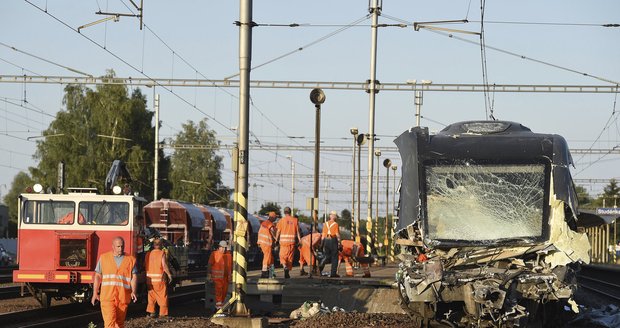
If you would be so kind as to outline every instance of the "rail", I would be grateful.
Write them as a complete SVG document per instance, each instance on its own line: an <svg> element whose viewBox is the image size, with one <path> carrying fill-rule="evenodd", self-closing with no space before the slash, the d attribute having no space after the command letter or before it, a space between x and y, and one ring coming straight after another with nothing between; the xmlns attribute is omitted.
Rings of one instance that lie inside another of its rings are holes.
<svg viewBox="0 0 620 328"><path fill-rule="evenodd" d="M97 323L103 322L99 306L94 307L89 304L67 304L52 307L48 309L38 309L0 314L0 322L2 322L4 328L23 327L40 327L51 328L60 327L64 328L69 327L82 327L87 326L90 322ZM169 300L174 304L180 304L194 301L198 301L204 298L204 284L195 284L176 288L169 296ZM128 314L144 312L146 307L146 302L138 302L140 303L130 304L128 310Z"/></svg>
<svg viewBox="0 0 620 328"><path fill-rule="evenodd" d="M618 275L620 275L620 266L608 265L584 265L578 275L579 286L599 296L612 300L616 302L620 301L620 282L618 279Z"/></svg>

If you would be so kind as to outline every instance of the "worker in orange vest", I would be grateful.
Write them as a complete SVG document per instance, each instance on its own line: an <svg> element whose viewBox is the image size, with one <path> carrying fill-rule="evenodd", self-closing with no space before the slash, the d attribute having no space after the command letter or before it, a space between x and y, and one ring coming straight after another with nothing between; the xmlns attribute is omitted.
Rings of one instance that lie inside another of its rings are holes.
<svg viewBox="0 0 620 328"><path fill-rule="evenodd" d="M274 259L272 251L272 247L274 242L276 238L276 228L273 223L276 219L276 213L272 211L268 215L268 219L262 222L258 234L258 239L257 243L261 249L263 256L261 278L269 278L269 268L274 265Z"/></svg>
<svg viewBox="0 0 620 328"><path fill-rule="evenodd" d="M305 264L309 264L311 272L316 272L316 250L320 247L322 239L321 233L319 233L313 228L313 233L305 236L301 239L300 257L299 261L300 265L300 275L303 276L307 275L304 269Z"/></svg>
<svg viewBox="0 0 620 328"><path fill-rule="evenodd" d="M331 264L331 272L330 277L340 277L337 273L338 263L338 257L340 241L339 225L336 221L337 217L337 211L331 211L329 215L329 221L324 224L323 227L322 237L324 240L323 245L325 256L320 266L321 271L328 260Z"/></svg>
<svg viewBox="0 0 620 328"><path fill-rule="evenodd" d="M75 212L71 211L64 216L58 220L58 224L73 224L74 220L74 213ZM81 224L85 224L85 219L82 213L78 213L78 223Z"/></svg>
<svg viewBox="0 0 620 328"><path fill-rule="evenodd" d="M148 292L148 299L147 310L148 316L152 318L156 317L155 308L155 304L159 305L159 317L164 320L168 315L168 301L167 282L172 281L172 276L167 261L167 256L165 252L162 248L162 242L160 238L153 239L153 248L146 256L145 263L147 288Z"/></svg>
<svg viewBox="0 0 620 328"><path fill-rule="evenodd" d="M225 298L226 298L231 270L230 256L227 256L226 252L228 245L226 241L223 240L219 242L218 249L211 253L208 263L209 268L207 280L214 283L215 291L215 305L217 310L221 309L224 304Z"/></svg>
<svg viewBox="0 0 620 328"><path fill-rule="evenodd" d="M102 254L99 259L95 269L93 292L91 302L94 306L98 300L101 302L101 309L105 328L123 328L128 305L132 301L137 302L137 275L136 260L133 256L124 254L124 248L125 244L123 238L119 236L114 238L112 242L112 251Z"/></svg>
<svg viewBox="0 0 620 328"><path fill-rule="evenodd" d="M285 206L284 211L285 216L277 224L277 232L276 239L279 243L280 250L279 251L279 255L280 261L284 269L284 277L287 279L291 277L289 272L292 268L294 253L296 244L300 241L301 237L298 220L291 216L291 209Z"/></svg>
<svg viewBox="0 0 620 328"><path fill-rule="evenodd" d="M353 267L353 262L354 258L364 258L364 248L362 244L351 240L344 240L341 242L342 248L339 254L339 263L344 260L346 269L346 274L349 278L354 276ZM370 272L368 264L363 262L359 264L363 269L364 273L364 277L370 277Z"/></svg>

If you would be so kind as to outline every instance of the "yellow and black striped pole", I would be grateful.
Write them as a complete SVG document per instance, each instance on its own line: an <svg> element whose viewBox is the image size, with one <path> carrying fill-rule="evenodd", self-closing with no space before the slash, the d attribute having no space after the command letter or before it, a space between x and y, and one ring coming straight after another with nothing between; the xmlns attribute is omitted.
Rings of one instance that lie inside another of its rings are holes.
<svg viewBox="0 0 620 328"><path fill-rule="evenodd" d="M235 225L233 237L234 241L233 292L231 299L218 313L228 310L233 304L235 305L231 312L234 316L248 316L249 312L245 306L243 297L247 289L247 269L246 254L248 247L248 240L246 236L248 221L248 183L249 149L249 101L251 60L251 50L252 28L254 24L252 20L252 0L240 0L240 18L237 24L239 28L239 117L238 140L238 149L233 165L236 169L235 211L234 215Z"/></svg>

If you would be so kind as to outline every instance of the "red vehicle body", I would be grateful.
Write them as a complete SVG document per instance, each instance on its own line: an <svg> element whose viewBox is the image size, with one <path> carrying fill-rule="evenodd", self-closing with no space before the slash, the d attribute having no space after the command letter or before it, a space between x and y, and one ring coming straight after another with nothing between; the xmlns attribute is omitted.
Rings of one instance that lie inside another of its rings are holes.
<svg viewBox="0 0 620 328"><path fill-rule="evenodd" d="M119 235L125 240L125 252L138 258L139 272L143 269L141 263L150 234L156 229L158 234L172 243L166 250L175 259L174 276L183 279L194 269L205 270L210 252L221 240L232 241L233 222L228 210L179 201L163 199L146 204L145 198L131 195L100 195L93 189L81 189L65 194L24 193L19 198L17 261L18 269L13 272L13 281L24 284L44 308L48 307L52 299L67 298L74 302L84 302L89 300L92 294L92 286L95 266L100 255L111 250L112 240ZM249 264L260 263L256 246L258 219L252 217L248 233L250 242ZM144 281L141 273L139 283Z"/></svg>
<svg viewBox="0 0 620 328"><path fill-rule="evenodd" d="M143 251L143 240L139 235L145 223L136 219L146 202L143 198L130 195L99 195L90 189L84 189L64 194L25 193L19 196L17 260L19 268L13 272L13 281L25 284L30 291L44 307L48 307L52 299L68 298L73 301L82 302L91 296L95 265L100 255L111 250L112 240L119 235L125 239L125 252L135 255Z"/></svg>

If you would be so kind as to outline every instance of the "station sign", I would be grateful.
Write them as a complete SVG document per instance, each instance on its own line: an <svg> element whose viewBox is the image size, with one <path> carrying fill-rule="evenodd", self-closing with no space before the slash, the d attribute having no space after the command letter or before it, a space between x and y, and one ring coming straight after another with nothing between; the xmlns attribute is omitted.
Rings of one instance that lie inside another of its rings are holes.
<svg viewBox="0 0 620 328"><path fill-rule="evenodd" d="M596 214L599 215L620 215L620 208L619 208L613 207L615 208L597 208L596 210Z"/></svg>

